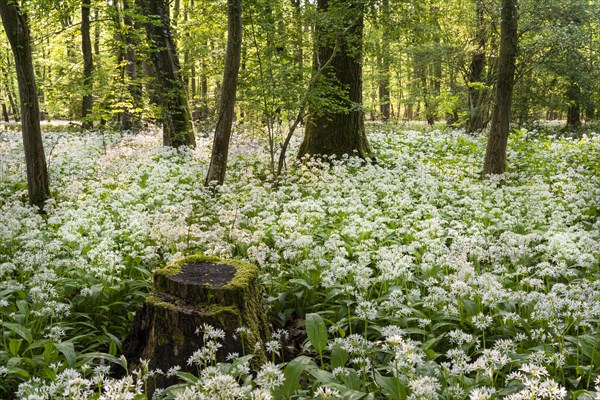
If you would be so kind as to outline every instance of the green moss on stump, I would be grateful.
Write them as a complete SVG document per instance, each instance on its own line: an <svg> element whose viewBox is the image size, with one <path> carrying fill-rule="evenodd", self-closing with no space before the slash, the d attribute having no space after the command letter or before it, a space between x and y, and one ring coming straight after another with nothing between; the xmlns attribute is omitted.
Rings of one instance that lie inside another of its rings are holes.
<svg viewBox="0 0 600 400"><path fill-rule="evenodd" d="M167 293L181 298L188 303L201 303L231 305L239 304L244 301L243 297L246 293L246 288L254 286L258 276L259 268L252 264L238 260L225 260L217 257L198 254L186 257L176 261L154 272L154 282L157 291ZM208 283L199 284L175 282L174 278L183 271L184 266L196 265L194 264L204 264L225 265L234 267L236 271L233 279L223 286L215 286Z"/></svg>
<svg viewBox="0 0 600 400"><path fill-rule="evenodd" d="M206 323L226 331L226 337L218 354L218 359L223 362L228 353L255 354L253 363L257 366L267 361L264 344L270 336L270 325L262 305L262 297L257 285L259 268L247 262L235 260L227 260L205 255L193 255L179 260L154 272L156 292L148 297L141 312L136 317L132 336L138 338L139 342L129 347L138 349L127 356L133 362L140 358L150 359L150 368L168 369L172 365L185 366L190 355L204 345L203 336L196 334L196 329ZM245 334L236 334L237 328L244 328ZM217 277L214 285L204 281ZM196 266L187 270L185 266Z"/></svg>

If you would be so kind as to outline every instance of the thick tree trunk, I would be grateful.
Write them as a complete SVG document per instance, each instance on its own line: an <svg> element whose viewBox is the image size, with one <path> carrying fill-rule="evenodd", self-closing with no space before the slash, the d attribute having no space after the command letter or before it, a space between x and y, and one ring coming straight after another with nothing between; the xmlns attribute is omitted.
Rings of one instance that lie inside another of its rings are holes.
<svg viewBox="0 0 600 400"><path fill-rule="evenodd" d="M343 22L350 28L336 35L344 34L336 41L340 44L339 49L332 60L330 70L325 72L323 76L327 81L326 85L331 85L337 88L328 90L328 93L340 93L332 96L331 101L341 106L339 111L318 110L312 109L306 123L305 135L298 154L299 159L305 155L331 155L342 156L343 154L354 155L365 158L372 153L364 130L364 114L362 108L362 69L361 64L363 21L363 13L362 6L351 5L348 0L348 7L350 18ZM322 61L329 60L334 51L334 45L331 39L332 34L326 26L317 26L315 31L316 51L313 61L313 71L317 71ZM329 0L318 0L317 7L320 12L326 12L329 8ZM347 90L347 95L342 94Z"/></svg>
<svg viewBox="0 0 600 400"><path fill-rule="evenodd" d="M483 80L483 75L485 66L486 29L485 25L483 0L476 0L476 32L475 43L476 49L472 56L469 70L468 83L469 115L466 126L466 132L475 132L483 130L487 121L487 108L485 104L485 90Z"/></svg>
<svg viewBox="0 0 600 400"><path fill-rule="evenodd" d="M123 114L122 125L123 130L138 131L141 127L141 110L143 106L142 99L142 91L138 77L136 54L135 48L136 44L135 37L135 27L132 16L133 12L132 7L131 0L123 0L123 21L125 28L124 38L125 46L125 50L124 55L126 63L125 67L125 71L127 78L127 87L132 103L132 109L126 109Z"/></svg>
<svg viewBox="0 0 600 400"><path fill-rule="evenodd" d="M40 127L40 116L31 51L31 41L28 23L27 15L20 12L16 2L9 0L0 0L0 13L6 34L10 43L15 59L21 106L22 128L27 174L29 202L42 209L46 200L50 198L49 180Z"/></svg>
<svg viewBox="0 0 600 400"><path fill-rule="evenodd" d="M185 83L180 73L181 71L177 51L171 30L169 14L169 0L137 0L143 14L147 17L144 24L151 48L151 57L153 64L160 98L163 127L163 145L176 147L185 146L195 146L195 139L192 127L187 98Z"/></svg>
<svg viewBox="0 0 600 400"><path fill-rule="evenodd" d="M93 104L93 98L92 94L93 88L93 68L92 47L90 33L90 14L91 0L82 0L81 12L82 20L81 27L82 49L84 65L83 78L82 120L82 126L87 129L92 128L93 124L91 119L91 115Z"/></svg>
<svg viewBox="0 0 600 400"><path fill-rule="evenodd" d="M498 63L498 75L496 87L496 95L490 131L487 144L483 172L484 176L504 173L506 168L506 151L509 132L510 117L512 102L514 82L515 64L518 40L517 31L517 16L518 0L502 0L502 12L500 53Z"/></svg>
<svg viewBox="0 0 600 400"><path fill-rule="evenodd" d="M229 144L234 116L234 108L237 91L238 76L241 59L242 29L242 17L241 0L228 0L228 39L222 89L221 93L218 119L214 137L212 154L208 172L205 183L206 187L214 182L218 185L223 185L225 176L228 156Z"/></svg>

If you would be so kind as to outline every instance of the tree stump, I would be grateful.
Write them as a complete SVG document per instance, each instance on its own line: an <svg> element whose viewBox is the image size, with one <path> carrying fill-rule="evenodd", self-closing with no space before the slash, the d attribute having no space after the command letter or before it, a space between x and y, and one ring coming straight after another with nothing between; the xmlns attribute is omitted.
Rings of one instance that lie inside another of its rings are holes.
<svg viewBox="0 0 600 400"><path fill-rule="evenodd" d="M156 271L154 275L155 293L148 296L141 311L137 313L131 333L125 344L124 352L132 365L139 365L139 359L149 360L149 369L160 368L164 373L177 364L183 371L196 372L196 366L188 366L187 361L192 354L204 346L203 334L197 330L206 324L225 331L225 339L221 341L222 346L217 353L217 361L224 361L228 354L237 353L241 356L254 353L253 363L257 365L267 361L264 344L269 336L269 323L262 305L261 296L256 283L259 269L255 265L235 260L227 260L201 255L187 257ZM157 387L174 383L163 377L156 381ZM237 328L245 328L241 334Z"/></svg>

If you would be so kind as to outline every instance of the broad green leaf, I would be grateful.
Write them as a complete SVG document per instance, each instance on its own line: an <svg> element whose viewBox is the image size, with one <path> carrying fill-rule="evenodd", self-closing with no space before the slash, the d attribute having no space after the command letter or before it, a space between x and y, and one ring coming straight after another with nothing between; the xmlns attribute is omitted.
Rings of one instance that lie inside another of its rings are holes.
<svg viewBox="0 0 600 400"><path fill-rule="evenodd" d="M20 348L22 344L23 340L21 339L11 339L9 343L9 347L10 351L13 356L17 356Z"/></svg>
<svg viewBox="0 0 600 400"><path fill-rule="evenodd" d="M310 342L316 350L320 353L326 348L327 343L328 339L327 334L327 329L324 321L321 316L315 313L310 313L306 315L306 331Z"/></svg>
<svg viewBox="0 0 600 400"><path fill-rule="evenodd" d="M346 367L345 366L349 358L348 352L340 346L339 345L335 345L332 349L331 356L331 364L332 368L342 367Z"/></svg>
<svg viewBox="0 0 600 400"><path fill-rule="evenodd" d="M65 358L71 367L75 366L76 360L76 355L73 343L71 342L61 342L59 343L54 343L54 347L65 356Z"/></svg>
<svg viewBox="0 0 600 400"><path fill-rule="evenodd" d="M4 322L3 325L6 328L12 331L16 334L20 336L24 339L25 339L28 344L31 344L33 340L31 330L18 323L14 323Z"/></svg>
<svg viewBox="0 0 600 400"><path fill-rule="evenodd" d="M308 368L316 368L316 365L311 358L304 356L299 356L288 363L284 370L284 374L285 380L283 385L275 391L275 398L284 398L289 399L299 387L300 379L303 372Z"/></svg>
<svg viewBox="0 0 600 400"><path fill-rule="evenodd" d="M192 374L187 372L179 371L174 374L182 380L191 384L195 384L197 383L199 378Z"/></svg>
<svg viewBox="0 0 600 400"><path fill-rule="evenodd" d="M393 400L403 400L407 398L406 388L402 384L398 378L394 377L386 377L376 372L375 376L377 384L381 387L383 393L388 399Z"/></svg>

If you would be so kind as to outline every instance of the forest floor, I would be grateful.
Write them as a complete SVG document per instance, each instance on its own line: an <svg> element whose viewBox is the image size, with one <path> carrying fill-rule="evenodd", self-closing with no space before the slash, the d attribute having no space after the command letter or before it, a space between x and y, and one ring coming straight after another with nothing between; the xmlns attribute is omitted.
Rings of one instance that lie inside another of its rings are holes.
<svg viewBox="0 0 600 400"><path fill-rule="evenodd" d="M267 347L275 363L263 366L255 375L248 370L248 356L214 368L212 358L190 357L190 364L198 366L196 377L171 369L184 383L159 393L158 398L393 399L600 399L600 368L600 135L593 133L566 138L558 131L518 131L509 138L508 171L503 177L481 180L485 136L446 130L411 129L376 124L368 129L377 162L356 159L289 161L288 170L276 186L271 180L264 140L252 135L238 135L234 140L226 183L215 197L202 188L209 158L210 138L200 138L196 150L173 150L160 146L161 135L154 129L135 135L49 131L44 135L53 195L42 216L26 204L26 188L20 132L0 132L0 398L11 398L20 383L19 398L144 398L144 382L158 371L132 371L124 378L110 378L107 365L121 363L119 352L135 311L150 290L151 271L185 255L200 252L227 258L241 258L260 265L264 301L274 326L306 331L306 339L294 360L285 359L289 331L277 329Z"/></svg>

